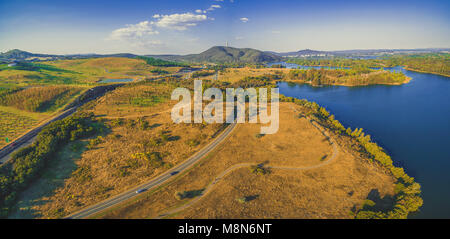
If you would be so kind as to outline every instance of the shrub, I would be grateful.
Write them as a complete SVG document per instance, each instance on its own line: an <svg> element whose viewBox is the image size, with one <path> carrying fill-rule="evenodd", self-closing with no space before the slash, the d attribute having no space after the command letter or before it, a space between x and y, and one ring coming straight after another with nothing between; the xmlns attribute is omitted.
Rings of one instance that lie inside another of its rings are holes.
<svg viewBox="0 0 450 239"><path fill-rule="evenodd" d="M196 139L190 139L184 142L189 146L192 147L198 146L200 143L200 141Z"/></svg>
<svg viewBox="0 0 450 239"><path fill-rule="evenodd" d="M257 175L263 175L271 173L269 172L271 171L267 168L265 168L261 165L255 165L250 167L251 172Z"/></svg>
<svg viewBox="0 0 450 239"><path fill-rule="evenodd" d="M94 147L101 143L105 141L104 140L102 136L97 136L96 138L89 140L89 143L87 147L89 149L91 149L96 148Z"/></svg>
<svg viewBox="0 0 450 239"><path fill-rule="evenodd" d="M257 138L261 138L266 135L264 134L258 133L254 136Z"/></svg>

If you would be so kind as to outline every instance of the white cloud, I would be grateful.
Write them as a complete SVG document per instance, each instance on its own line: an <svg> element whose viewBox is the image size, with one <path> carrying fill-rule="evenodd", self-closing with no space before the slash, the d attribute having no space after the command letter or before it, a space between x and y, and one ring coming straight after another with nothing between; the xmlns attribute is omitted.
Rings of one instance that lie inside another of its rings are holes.
<svg viewBox="0 0 450 239"><path fill-rule="evenodd" d="M221 6L219 5L212 5L207 9L205 10L208 11L213 11L213 10L221 8Z"/></svg>
<svg viewBox="0 0 450 239"><path fill-rule="evenodd" d="M241 20L241 21L245 23L249 21L249 19L245 17L243 17L239 19Z"/></svg>
<svg viewBox="0 0 450 239"><path fill-rule="evenodd" d="M235 40L242 40L245 38L241 36L237 36L236 35Z"/></svg>
<svg viewBox="0 0 450 239"><path fill-rule="evenodd" d="M208 19L206 15L202 14L184 13L182 14L160 15L159 14L157 19L159 20L154 23L157 27L178 30L185 30L190 27L196 26L199 22L205 21Z"/></svg>
<svg viewBox="0 0 450 239"><path fill-rule="evenodd" d="M130 24L125 26L127 27L117 29L115 30L111 33L109 38L115 40L124 40L135 39L144 37L152 35L156 35L160 33L159 32L155 30L154 30L152 26L153 22L145 21L144 21L137 24Z"/></svg>
<svg viewBox="0 0 450 239"><path fill-rule="evenodd" d="M106 39L115 41L119 44L125 44L130 47L138 49L156 49L155 47L161 48L167 46L166 43L167 34L161 34L163 36L155 37L161 33L158 30L162 29L182 31L195 26L201 22L215 19L207 17L206 10L196 10L195 13L188 12L186 13L179 13L167 15L157 14L152 15L153 21L143 21L136 24L129 24L124 27L113 30ZM211 5L212 9L221 8L217 5ZM193 38L194 39L188 40L184 39L184 41L193 42L198 40Z"/></svg>

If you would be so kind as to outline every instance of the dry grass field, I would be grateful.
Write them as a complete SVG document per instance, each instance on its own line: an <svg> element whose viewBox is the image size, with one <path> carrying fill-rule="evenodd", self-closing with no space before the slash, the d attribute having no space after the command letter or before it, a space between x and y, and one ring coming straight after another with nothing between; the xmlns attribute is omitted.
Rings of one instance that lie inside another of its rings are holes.
<svg viewBox="0 0 450 239"><path fill-rule="evenodd" d="M221 74L219 74L219 80L228 82L233 83L243 79L243 78L248 76L252 77L275 74L280 73L285 74L289 73L290 69L282 68L264 68L258 69L246 67L242 68L230 68L225 70L225 72L221 72Z"/></svg>
<svg viewBox="0 0 450 239"><path fill-rule="evenodd" d="M0 148L7 144L6 139L7 137L11 141L15 139L30 129L34 126L38 124L39 120L43 119L43 116L36 113L31 115L27 112L22 111L11 107L0 106Z"/></svg>
<svg viewBox="0 0 450 239"><path fill-rule="evenodd" d="M328 138L306 118L298 116L303 111L302 107L291 103L280 103L280 128L277 134L259 136L260 124L240 124L226 141L210 155L184 174L180 175L168 184L97 216L101 218L154 218L163 215L170 218L351 218L354 210L360 208L368 196L379 193L380 197L392 195L394 188L394 178L381 167L361 157L348 142L332 135L338 146L337 158L332 158L333 148ZM254 171L251 165L263 165L262 169ZM175 210L184 205L190 206L179 212ZM206 188L210 189L204 196L198 197ZM219 175L223 176L211 186ZM276 169L281 166L285 169Z"/></svg>
<svg viewBox="0 0 450 239"><path fill-rule="evenodd" d="M90 83L99 81L103 79L121 79L128 78L135 79L152 78L158 76L157 72L152 74L151 70L160 69L172 73L176 72L182 68L180 67L158 67L147 65L144 60L138 59L115 57L108 57L106 58L78 59L79 60L64 60L49 62L47 64L75 72L86 78L85 82L90 82Z"/></svg>
<svg viewBox="0 0 450 239"><path fill-rule="evenodd" d="M158 175L186 159L205 145L224 128L221 124L208 125L196 124L174 124L171 119L170 112L174 102L166 100L170 87L164 84L144 84L140 83L118 88L85 107L84 111L91 111L110 128L105 128L103 133L90 139L70 143L60 151L58 155L45 171L42 177L32 184L20 197L15 210L9 217L13 218L58 218L105 199L138 185ZM138 97L149 104L142 106L133 102L134 97Z"/></svg>
<svg viewBox="0 0 450 239"><path fill-rule="evenodd" d="M107 57L105 58L75 59L69 60L46 61L41 63L30 63L26 65L18 67L0 67L0 87L39 85L48 84L52 85L61 84L91 85L105 79L131 79L135 80L158 77L160 72L154 70L158 70L170 73L178 72L182 67L157 67L148 65L144 60L118 57Z"/></svg>

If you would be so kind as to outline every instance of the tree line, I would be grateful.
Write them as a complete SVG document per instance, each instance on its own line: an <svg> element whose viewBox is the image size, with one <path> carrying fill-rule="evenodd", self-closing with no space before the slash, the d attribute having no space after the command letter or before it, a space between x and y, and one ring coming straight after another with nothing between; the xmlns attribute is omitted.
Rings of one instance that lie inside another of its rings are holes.
<svg viewBox="0 0 450 239"><path fill-rule="evenodd" d="M370 208L365 207L355 213L355 218L366 219L380 218L389 219L400 219L407 218L408 214L412 212L418 211L423 204L423 200L421 196L421 187L413 178L406 174L403 168L394 166L391 157L379 146L374 142L371 141L371 136L364 133L362 128L356 129L346 128L329 112L325 108L321 107L315 102L310 102L304 99L298 99L291 97L286 97L280 94L280 101L291 102L305 107L310 110L309 115L313 116L324 126L328 128L338 135L347 136L358 142L361 147L363 153L367 155L370 160L379 164L386 168L396 180L394 200L394 203L389 210L378 210L375 204Z"/></svg>
<svg viewBox="0 0 450 239"><path fill-rule="evenodd" d="M176 62L153 58L151 57L139 56L135 58L138 59L140 59L145 61L148 65L162 67L186 67L187 65L183 63Z"/></svg>

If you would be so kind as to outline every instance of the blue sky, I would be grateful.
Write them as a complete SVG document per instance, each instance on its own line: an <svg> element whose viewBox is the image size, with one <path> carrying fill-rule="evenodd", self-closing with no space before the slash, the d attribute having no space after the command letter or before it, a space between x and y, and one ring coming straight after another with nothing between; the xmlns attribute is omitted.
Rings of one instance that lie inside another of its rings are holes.
<svg viewBox="0 0 450 239"><path fill-rule="evenodd" d="M16 48L33 52L59 54L84 53L110 53L127 52L141 54L178 54L197 53L216 45L224 45L227 40L233 46L285 52L303 49L332 50L390 48L411 48L450 47L450 1L375 1L356 1L246 0L208 0L190 1L180 0L112 1L92 1L22 0L0 1L0 52Z"/></svg>

